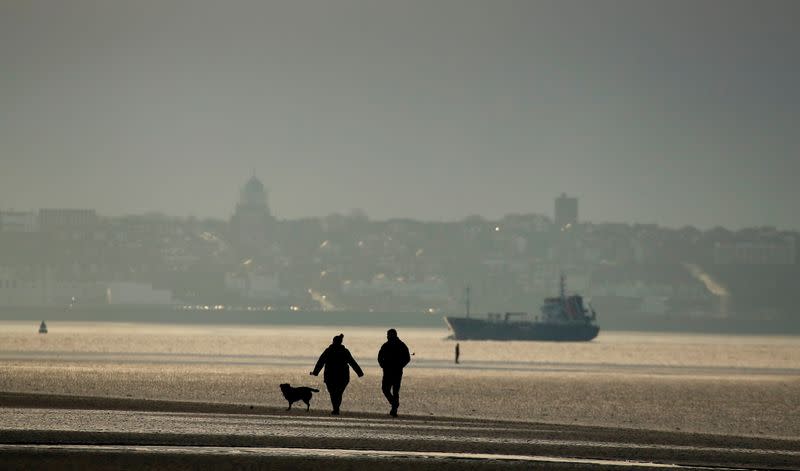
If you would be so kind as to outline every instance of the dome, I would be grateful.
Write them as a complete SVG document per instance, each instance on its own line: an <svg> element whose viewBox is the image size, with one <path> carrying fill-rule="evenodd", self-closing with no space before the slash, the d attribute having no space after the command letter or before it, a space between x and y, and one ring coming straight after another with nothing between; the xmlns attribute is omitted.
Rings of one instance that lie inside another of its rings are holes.
<svg viewBox="0 0 800 471"><path fill-rule="evenodd" d="M239 204L246 207L251 207L266 208L267 204L267 194L264 186L258 178L253 175L242 188L240 195L240 200Z"/></svg>
<svg viewBox="0 0 800 471"><path fill-rule="evenodd" d="M264 190L264 186L256 176L252 176L245 185L243 189L244 192L249 193L254 192L252 193L263 192Z"/></svg>

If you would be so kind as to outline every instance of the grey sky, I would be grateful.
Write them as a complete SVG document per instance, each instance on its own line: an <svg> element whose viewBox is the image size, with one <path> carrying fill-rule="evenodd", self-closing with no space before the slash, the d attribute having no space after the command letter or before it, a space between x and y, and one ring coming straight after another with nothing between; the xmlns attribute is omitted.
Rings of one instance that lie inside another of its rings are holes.
<svg viewBox="0 0 800 471"><path fill-rule="evenodd" d="M799 3L792 1L645 1L369 0L215 1L12 0L0 2L0 208L89 207L108 215L156 210L177 215L228 217L242 185L254 169L271 192L272 211L280 218L315 216L363 207L372 218L405 217L450 221L473 213L495 218L510 212L552 212L552 199L563 191L581 197L581 219L596 221L654 222L670 226L762 225L799 229L800 122Z"/></svg>

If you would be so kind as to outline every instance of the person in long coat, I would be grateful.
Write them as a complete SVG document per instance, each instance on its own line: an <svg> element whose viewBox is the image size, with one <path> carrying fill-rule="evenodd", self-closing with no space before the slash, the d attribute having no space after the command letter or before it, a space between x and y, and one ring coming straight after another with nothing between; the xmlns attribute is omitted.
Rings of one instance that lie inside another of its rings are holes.
<svg viewBox="0 0 800 471"><path fill-rule="evenodd" d="M351 367L359 377L364 376L363 372L349 351L343 344L343 334L339 334L333 338L332 344L326 348L319 358L313 371L309 374L317 376L324 366L324 373L323 378L330 396L332 407L332 415L339 415L343 394L349 382L349 371Z"/></svg>

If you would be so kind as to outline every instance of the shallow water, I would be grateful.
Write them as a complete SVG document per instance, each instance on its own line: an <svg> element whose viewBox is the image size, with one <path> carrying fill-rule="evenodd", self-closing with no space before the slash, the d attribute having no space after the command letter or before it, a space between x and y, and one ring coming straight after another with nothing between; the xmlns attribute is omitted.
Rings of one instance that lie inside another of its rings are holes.
<svg viewBox="0 0 800 471"><path fill-rule="evenodd" d="M106 323L51 323L47 335L36 334L37 325L19 322L0 322L0 354L46 352L57 355L83 353L115 355L118 360L126 355L156 355L163 361L187 361L195 356L210 361L233 361L247 356L262 362L314 359L329 343L332 337L340 332L345 333L345 344L357 359L370 365L385 338L385 329L357 327L335 328L311 326L200 326ZM460 341L462 366L479 365L483 368L506 368L510 365L583 367L590 369L594 366L636 367L640 371L669 368L720 368L725 370L800 372L800 337L618 332L603 332L592 342L524 342ZM453 360L455 341L445 340L447 329L408 328L400 330L399 335L414 353L413 363L420 365L447 364ZM103 355L92 355L93 359L101 359Z"/></svg>

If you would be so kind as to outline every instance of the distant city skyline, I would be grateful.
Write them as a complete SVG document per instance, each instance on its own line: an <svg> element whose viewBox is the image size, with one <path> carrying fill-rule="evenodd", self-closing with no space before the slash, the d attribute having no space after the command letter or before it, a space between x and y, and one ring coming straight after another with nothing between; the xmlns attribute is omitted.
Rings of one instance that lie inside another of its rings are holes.
<svg viewBox="0 0 800 471"><path fill-rule="evenodd" d="M220 3L203 0L112 2L31 0L0 3L0 101L0 209L91 208L107 216L155 211L176 216L231 218L241 189L254 170L269 192L270 207L278 219L316 217L362 209L373 219L402 218L454 221L475 214L494 220L512 212L553 215L553 199L562 193L579 198L580 221L736 228L765 225L800 230L796 174L800 176L800 65L796 59L798 3L790 1L571 1L459 0L383 2L361 0Z"/></svg>

